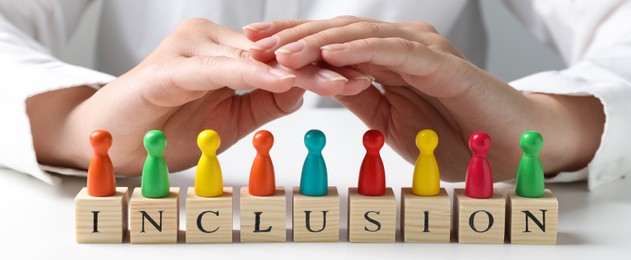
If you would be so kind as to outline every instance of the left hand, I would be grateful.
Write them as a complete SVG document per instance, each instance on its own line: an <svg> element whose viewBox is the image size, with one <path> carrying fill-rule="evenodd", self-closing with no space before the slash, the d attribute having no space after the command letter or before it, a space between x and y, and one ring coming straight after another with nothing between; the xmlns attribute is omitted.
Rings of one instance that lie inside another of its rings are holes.
<svg viewBox="0 0 631 260"><path fill-rule="evenodd" d="M524 95L500 80L473 65L428 23L390 23L355 17L338 17L332 19L316 21L281 21L254 24L244 27L246 35L250 40L256 41L250 51L252 58L266 62L275 59L283 66L293 69L320 62L339 68L352 68L362 73L374 76L384 89L383 94L375 87L343 92L335 98L354 113L370 127L383 131L389 145L410 162L414 162L419 152L414 142L417 132L426 128L434 129L439 135L441 143L435 153L441 168L441 178L448 181L462 181L472 154L467 146L470 134L476 131L486 131L493 139L493 147L488 155L494 171L495 180L513 179L521 153L518 143L520 134L527 130L538 130L546 139L546 145L540 153L546 172L554 172L583 166L590 161L598 145L598 141L602 128L597 126L603 109L595 97L573 97L536 94ZM258 44L271 42L276 44L263 46ZM591 124L597 127L584 127Z"/></svg>

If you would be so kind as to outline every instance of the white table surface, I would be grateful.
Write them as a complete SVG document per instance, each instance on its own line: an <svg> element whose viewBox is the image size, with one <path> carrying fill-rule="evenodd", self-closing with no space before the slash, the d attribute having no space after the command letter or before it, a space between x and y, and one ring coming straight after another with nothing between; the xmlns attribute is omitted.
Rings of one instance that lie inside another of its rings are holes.
<svg viewBox="0 0 631 260"><path fill-rule="evenodd" d="M29 176L0 168L0 194L3 202L0 211L0 259L94 259L183 259L228 257L232 258L255 257L262 259L320 259L324 257L352 259L380 258L385 259L427 259L431 257L502 259L595 259L630 259L631 249L631 181L626 179L589 192L585 183L548 184L559 200L559 222L558 245L465 245L452 242L447 244L421 244L403 243L398 231L396 243L361 244L348 242L345 230L347 188L357 185L358 170L365 151L360 140L366 127L350 113L341 109L324 109L320 110L303 110L263 126L275 135L275 143L271 153L275 166L277 184L289 188L299 184L300 172L306 151L303 142L304 133L310 129L320 129L327 135L327 143L323 152L329 171L329 184L339 188L342 204L341 221L341 243L245 243L191 245L182 243L167 245L99 244L79 244L75 243L74 198L81 188L86 185L85 178L65 176L62 185L49 185ZM247 185L249 171L255 152L251 144L252 133L219 156L223 172L225 186L241 187ZM400 187L411 185L413 166L402 159L386 145L381 152L386 170L387 185L394 189L398 200ZM193 185L194 173L192 169L171 175L171 186L185 188ZM139 187L140 178L118 178L118 186ZM463 183L443 183L451 196L453 188L463 188ZM185 203L181 203L180 230L185 228ZM238 215L235 214L235 232L238 236ZM501 188L510 188L512 183L497 185ZM288 242L292 239L288 228Z"/></svg>

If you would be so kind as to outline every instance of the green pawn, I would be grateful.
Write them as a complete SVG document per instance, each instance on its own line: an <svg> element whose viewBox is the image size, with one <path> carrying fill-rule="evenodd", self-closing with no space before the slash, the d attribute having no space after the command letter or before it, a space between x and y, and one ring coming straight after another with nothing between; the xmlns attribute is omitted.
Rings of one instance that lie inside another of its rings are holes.
<svg viewBox="0 0 631 260"><path fill-rule="evenodd" d="M308 150L308 154L304 162L301 176L300 187L300 193L309 196L326 196L328 192L328 183L327 168L324 159L322 155L322 151L326 143L326 139L324 133L319 130L310 130L305 134L304 141L305 145Z"/></svg>
<svg viewBox="0 0 631 260"><path fill-rule="evenodd" d="M141 188L142 195L147 198L160 198L167 197L170 191L169 172L163 153L167 143L164 133L158 130L150 130L145 134L144 141L144 145L148 154L145 161L142 173Z"/></svg>
<svg viewBox="0 0 631 260"><path fill-rule="evenodd" d="M542 165L538 154L543 145L543 139L540 133L533 131L525 131L520 138L520 145L523 151L523 154L520 161L516 177L516 193L518 196L532 198L538 198L543 196L545 187L544 184L544 174Z"/></svg>

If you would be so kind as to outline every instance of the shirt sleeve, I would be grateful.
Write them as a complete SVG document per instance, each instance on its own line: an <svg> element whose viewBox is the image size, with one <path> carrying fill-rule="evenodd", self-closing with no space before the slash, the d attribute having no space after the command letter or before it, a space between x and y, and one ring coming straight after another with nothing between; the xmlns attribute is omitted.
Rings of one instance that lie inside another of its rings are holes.
<svg viewBox="0 0 631 260"><path fill-rule="evenodd" d="M566 95L593 96L599 99L603 106L606 119L600 145L591 162L582 170L561 173L549 181L574 181L587 178L589 190L594 189L629 175L631 171L631 154L626 149L631 146L631 140L628 135L631 131L631 121L628 116L631 112L631 50L631 2L607 0L599 1L522 1L515 0L506 2L527 27L541 40L556 48L569 66L565 69L558 71L547 71L528 76L509 83L519 91Z"/></svg>
<svg viewBox="0 0 631 260"><path fill-rule="evenodd" d="M48 173L38 164L33 144L29 118L26 112L26 101L29 97L42 93L70 87L102 85L112 80L112 76L88 69L67 64L57 59L53 55L65 43L67 32L73 29L88 1L71 0L66 2L60 1L1 1L0 6L0 116L3 120L0 126L0 166L12 169L18 172L29 174L51 184L58 183L59 179Z"/></svg>

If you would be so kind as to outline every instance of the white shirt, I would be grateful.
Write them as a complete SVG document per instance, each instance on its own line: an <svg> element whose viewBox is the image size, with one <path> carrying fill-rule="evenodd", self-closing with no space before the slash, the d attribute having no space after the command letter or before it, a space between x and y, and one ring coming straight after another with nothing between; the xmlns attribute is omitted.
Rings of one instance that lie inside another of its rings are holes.
<svg viewBox="0 0 631 260"><path fill-rule="evenodd" d="M96 69L83 68L64 63L56 58L77 25L90 0L51 0L29 1L0 0L0 117L5 123L0 124L0 165L34 176L49 183L56 183L60 180L44 170L53 168L37 164L25 102L28 97L44 92L81 85L103 85L142 61L184 18L203 17L217 23L237 30L249 23L281 18L325 19L340 15L351 15L374 18L386 21L427 21L444 35L475 64L483 67L486 47L485 34L477 1L456 0L446 1L418 0L322 0L318 1L300 0L226 0L222 1L192 0L181 1L125 0L104 0L97 42ZM631 132L631 121L625 116L631 112L631 2L619 0L581 1L562 0L552 1L541 0L533 1L507 0L507 5L538 39L549 44L559 51L568 67L560 71L546 71L511 82L512 86L521 91L574 95L594 95L603 103L606 120L600 146L590 164L580 171L560 174L555 179L569 181L587 178L590 190L628 175L631 170L631 154L624 149L631 146L631 140L625 134ZM54 169L60 173L68 170Z"/></svg>

